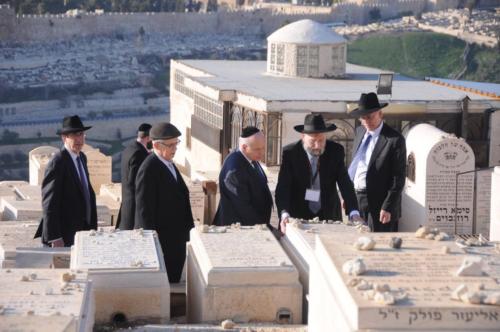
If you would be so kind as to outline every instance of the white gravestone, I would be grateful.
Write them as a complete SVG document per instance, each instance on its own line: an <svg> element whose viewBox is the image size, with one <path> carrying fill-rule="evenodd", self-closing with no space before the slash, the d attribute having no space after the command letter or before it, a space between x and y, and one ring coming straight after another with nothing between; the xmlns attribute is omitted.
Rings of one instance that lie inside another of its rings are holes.
<svg viewBox="0 0 500 332"><path fill-rule="evenodd" d="M71 331L91 332L94 324L94 307L91 292L91 282L89 282L85 273L73 273L74 279L62 285L62 273L70 274L70 270L30 269L5 269L0 271L0 306L2 306L2 313L0 317L0 326L5 326L2 318L6 318L5 324L14 321L23 326L23 317L27 320L26 324L30 325L33 317L70 317L74 319ZM45 327L40 325L36 330L41 330ZM11 317L21 317L17 321Z"/></svg>
<svg viewBox="0 0 500 332"><path fill-rule="evenodd" d="M51 146L41 146L34 149L29 152L29 184L34 185L41 185L43 180L46 167L48 163L59 149Z"/></svg>
<svg viewBox="0 0 500 332"><path fill-rule="evenodd" d="M189 191L190 201L193 217L195 222L203 223L204 219L205 203L205 194L200 181L193 181L187 180L186 183L188 187Z"/></svg>
<svg viewBox="0 0 500 332"><path fill-rule="evenodd" d="M39 185L14 185L14 190L17 196L20 200L37 200L41 201L42 196L41 191L41 186Z"/></svg>
<svg viewBox="0 0 500 332"><path fill-rule="evenodd" d="M101 185L100 190L100 195L103 196L107 196L119 203L120 203L122 199L121 194L122 196L121 189L121 183L107 183L109 184L105 184Z"/></svg>
<svg viewBox="0 0 500 332"><path fill-rule="evenodd" d="M2 332L29 332L33 331L40 332L72 332L77 331L77 322L72 316L52 316L48 317L40 316L0 316L0 325L2 328Z"/></svg>
<svg viewBox="0 0 500 332"><path fill-rule="evenodd" d="M294 266L270 231L263 224L252 227L230 228L223 233L219 233L226 227L215 227L205 234L195 227L190 232L190 241L188 245L187 268L187 319L189 323L215 322L230 319L237 321L301 323L302 319L301 315L302 289L298 279L298 273Z"/></svg>
<svg viewBox="0 0 500 332"><path fill-rule="evenodd" d="M303 319L307 320L307 295L309 292L309 285L310 265L314 258L314 253L316 234L335 234L341 237L350 237L354 240L359 234L356 227L343 224L312 224L294 223L292 219L286 229L286 234L280 240L281 245L296 267L299 273L299 278L302 285L304 293L303 302Z"/></svg>
<svg viewBox="0 0 500 332"><path fill-rule="evenodd" d="M399 231L415 231L421 225L439 228L443 231L454 234L456 221L456 233L472 234L473 228L474 172L458 176L458 197L456 193L457 173L467 172L475 169L475 159L473 151L465 141L432 126L427 124L420 124L411 128L406 139L408 163L406 184L403 192L402 203L402 215L399 225ZM458 202L455 208L456 197Z"/></svg>
<svg viewBox="0 0 500 332"><path fill-rule="evenodd" d="M490 241L500 241L500 166L494 168L491 181L491 208L490 231Z"/></svg>
<svg viewBox="0 0 500 332"><path fill-rule="evenodd" d="M500 165L500 110L496 110L495 112L491 113L490 122L490 139L489 160L489 166L495 166Z"/></svg>
<svg viewBox="0 0 500 332"><path fill-rule="evenodd" d="M499 289L498 279L500 275L499 255L492 246L472 248L466 254L451 241L439 241L415 238L414 233L397 233L403 240L401 249L391 249L387 244L394 233L373 233L369 235L377 242L375 249L368 251L359 251L354 248L351 239L339 240L338 236L330 235L318 235L316 242L315 259L311 265L309 303L309 331L366 331L370 330L383 331L388 330L409 331L440 331L444 330L465 331L491 331L498 330L500 323L500 305L469 304L451 299L452 292L461 284L465 284L470 291L479 290L477 285L482 284L482 292L491 294ZM457 270L468 255L483 258L483 276L454 276ZM390 295L400 299L393 304L383 304L380 297L370 298L371 290L362 290L352 285L355 278L360 283L381 289L388 284ZM344 274L343 268L345 262L361 256L366 267L366 272L355 277ZM451 251L448 255L441 250L445 244Z"/></svg>
<svg viewBox="0 0 500 332"><path fill-rule="evenodd" d="M5 268L16 267L16 249L19 247L29 247L38 248L42 246L40 239L32 239L37 229L39 222L28 222L6 221L0 223L0 267Z"/></svg>
<svg viewBox="0 0 500 332"><path fill-rule="evenodd" d="M87 157L87 166L91 183L93 188L95 192L99 192L102 185L112 183L112 156L107 156L100 152L99 149L96 149L88 145L84 145L83 151Z"/></svg>
<svg viewBox="0 0 500 332"><path fill-rule="evenodd" d="M41 200L18 200L14 198L8 197L4 197L0 199L3 207L3 213L2 220L16 220L20 221L35 220L39 220L42 215L42 209Z"/></svg>
<svg viewBox="0 0 500 332"><path fill-rule="evenodd" d="M476 203L474 211L475 215L474 231L472 232L475 234L481 234L489 239L490 233L491 203L491 192L492 176L493 170L489 169L485 170L481 170L476 173L476 190L475 195L476 199Z"/></svg>
<svg viewBox="0 0 500 332"><path fill-rule="evenodd" d="M87 271L93 283L96 308L96 322L107 323L113 320L118 315L123 315L129 321L144 320L163 323L168 321L170 316L170 300L169 285L161 249L156 232L147 230L121 231L111 229L104 231L89 231L77 232L71 254L71 269Z"/></svg>

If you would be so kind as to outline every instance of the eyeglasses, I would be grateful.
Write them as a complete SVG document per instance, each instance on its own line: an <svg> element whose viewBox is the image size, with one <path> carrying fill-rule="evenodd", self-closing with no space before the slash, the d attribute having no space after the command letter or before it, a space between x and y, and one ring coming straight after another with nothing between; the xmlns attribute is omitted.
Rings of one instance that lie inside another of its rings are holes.
<svg viewBox="0 0 500 332"><path fill-rule="evenodd" d="M181 143L181 140L178 140L174 143L167 144L162 142L157 142L160 144L170 149L172 149L177 146Z"/></svg>

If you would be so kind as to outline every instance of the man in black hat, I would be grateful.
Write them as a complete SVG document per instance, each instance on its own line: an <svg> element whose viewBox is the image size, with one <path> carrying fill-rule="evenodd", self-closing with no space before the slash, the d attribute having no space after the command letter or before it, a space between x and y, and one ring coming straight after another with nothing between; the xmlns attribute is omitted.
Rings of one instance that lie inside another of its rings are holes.
<svg viewBox="0 0 500 332"><path fill-rule="evenodd" d="M144 123L139 126L136 140L126 147L122 154L121 167L122 200L118 217L116 227L122 230L130 230L134 228L135 210L135 186L137 173L141 165L148 155L149 151L148 145L151 143L149 132L152 126L148 123Z"/></svg>
<svg viewBox="0 0 500 332"><path fill-rule="evenodd" d="M153 152L144 161L140 167L136 179L136 201L135 228L151 229L157 231L162 249L169 280L175 283L180 281L186 255L186 244L189 240L189 231L194 226L189 197L189 191L179 171L173 162L173 158L180 142L178 138L181 134L175 126L169 123L162 122L154 125L149 132L153 143Z"/></svg>
<svg viewBox="0 0 500 332"><path fill-rule="evenodd" d="M304 125L298 125L293 128L301 134L302 139L283 148L282 160L275 195L277 207L281 222L280 224L283 234L289 217L305 219L311 219L317 217L321 219L342 220L341 206L337 190L337 184L345 201L346 213L352 220L361 221L358 210L358 206L352 183L348 175L344 161L344 148L339 144L326 139L326 133L337 129L334 124L326 126L323 117L318 114L310 114L305 116Z"/></svg>
<svg viewBox="0 0 500 332"><path fill-rule="evenodd" d="M217 212L215 218L215 224L220 225L229 225L233 223L239 223L242 225L269 224L273 204L272 197L267 184L267 178L265 173L259 162L264 156L266 143L264 134L255 127L245 127L239 139L239 149L228 155L225 160L219 176L220 200Z"/></svg>
<svg viewBox="0 0 500 332"><path fill-rule="evenodd" d="M96 196L90 182L86 156L81 151L85 143L85 131L92 127L85 127L79 117L76 115L63 118L63 126L57 133L62 139L64 146L51 160L47 166L42 184L42 198L43 216L34 238L42 236L42 242L53 247L71 246L74 242L74 236L77 231L95 229L97 228Z"/></svg>
<svg viewBox="0 0 500 332"><path fill-rule="evenodd" d="M388 103L380 103L375 93L361 94L357 108L351 112L351 116L360 118L362 126L357 128L353 145L354 154L349 170L349 175L353 181L362 217L367 220L372 232L397 232L400 214L401 194L404 187L406 174L406 148L404 136L383 122L382 108L386 107Z"/></svg>

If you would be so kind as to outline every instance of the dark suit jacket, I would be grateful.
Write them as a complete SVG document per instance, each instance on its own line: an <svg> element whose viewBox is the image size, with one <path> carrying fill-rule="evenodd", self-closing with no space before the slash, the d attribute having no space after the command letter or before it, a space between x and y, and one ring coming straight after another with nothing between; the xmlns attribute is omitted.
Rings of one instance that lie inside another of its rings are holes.
<svg viewBox="0 0 500 332"><path fill-rule="evenodd" d="M136 204L135 227L157 231L162 249L170 282L178 282L181 276L186 254L186 243L189 239L189 230L194 226L189 197L189 191L180 173L176 167L177 181L173 176L169 168L152 152L144 161L139 169L136 180Z"/></svg>
<svg viewBox="0 0 500 332"><path fill-rule="evenodd" d="M259 164L259 170L255 169L248 161L240 151L235 151L228 155L224 163L219 176L220 200L215 219L216 225L228 225L238 222L242 225L269 224L273 203L271 194L267 185L267 178Z"/></svg>
<svg viewBox="0 0 500 332"><path fill-rule="evenodd" d="M122 230L130 230L134 228L135 210L135 186L137 173L141 165L148 155L149 154L145 147L140 143L135 141L128 145L122 153L121 166L122 201L116 227Z"/></svg>
<svg viewBox="0 0 500 332"><path fill-rule="evenodd" d="M89 225L86 220L85 203L83 191L77 170L69 152L63 147L52 159L47 166L42 184L42 198L43 216L34 238L42 236L42 242L46 244L50 241L63 238L65 246L73 246L75 233L82 230L97 229L96 199L94 191L90 183L88 185L90 195L91 215L91 221ZM88 182L90 180L87 165L87 158L82 151L80 154Z"/></svg>
<svg viewBox="0 0 500 332"><path fill-rule="evenodd" d="M309 201L305 201L305 192L311 185L311 169L309 160L306 152L303 147L303 143L300 139L298 142L289 145L283 148L282 161L278 178L275 197L279 215L285 210L289 213L291 217L298 218L309 219L316 216L309 210ZM342 220L340 200L337 191L337 183L345 203L347 215L353 210L358 210L357 201L352 183L347 172L344 160L344 149L340 144L327 140L324 153L319 157L320 191L321 209L318 216L322 219Z"/></svg>
<svg viewBox="0 0 500 332"><path fill-rule="evenodd" d="M372 153L368 166L366 179L368 203L370 212L370 217L368 223L373 225L373 231L397 231L397 223L401 213L401 194L404 187L406 175L406 147L404 137L398 132L384 123L379 137ZM355 138L353 143L354 151L357 151L366 131L364 127L360 126L356 130ZM391 213L391 222L385 225L378 222L381 208Z"/></svg>

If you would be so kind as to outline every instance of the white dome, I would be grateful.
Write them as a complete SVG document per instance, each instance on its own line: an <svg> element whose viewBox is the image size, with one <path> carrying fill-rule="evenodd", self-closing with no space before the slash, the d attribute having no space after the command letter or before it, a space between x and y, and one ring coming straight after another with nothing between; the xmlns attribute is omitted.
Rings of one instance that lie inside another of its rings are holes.
<svg viewBox="0 0 500 332"><path fill-rule="evenodd" d="M331 44L344 43L347 41L342 37L323 24L317 22L309 19L304 19L287 25L271 34L267 39L268 42L292 43L303 44Z"/></svg>

